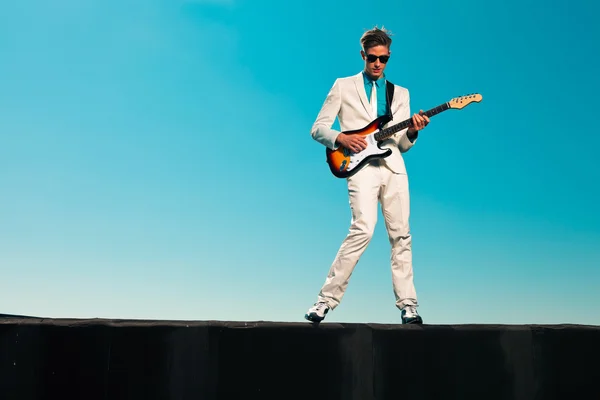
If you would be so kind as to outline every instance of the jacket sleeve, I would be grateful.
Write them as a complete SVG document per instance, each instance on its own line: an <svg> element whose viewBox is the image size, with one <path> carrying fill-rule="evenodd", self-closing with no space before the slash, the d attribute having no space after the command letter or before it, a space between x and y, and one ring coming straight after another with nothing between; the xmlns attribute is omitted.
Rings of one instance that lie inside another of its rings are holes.
<svg viewBox="0 0 600 400"><path fill-rule="evenodd" d="M341 91L339 83L339 80L336 80L329 92L315 121L311 129L311 135L314 140L333 150L337 149L336 139L340 132L331 128L340 110L341 104Z"/></svg>
<svg viewBox="0 0 600 400"><path fill-rule="evenodd" d="M411 117L410 108L410 95L408 89L404 88L401 91L403 95L401 105L397 111L393 116L395 121L400 122L405 120ZM416 143L417 137L414 137L413 140L408 138L407 133L408 128L406 128L397 133L397 139L398 147L401 153L404 153L411 149L414 145Z"/></svg>

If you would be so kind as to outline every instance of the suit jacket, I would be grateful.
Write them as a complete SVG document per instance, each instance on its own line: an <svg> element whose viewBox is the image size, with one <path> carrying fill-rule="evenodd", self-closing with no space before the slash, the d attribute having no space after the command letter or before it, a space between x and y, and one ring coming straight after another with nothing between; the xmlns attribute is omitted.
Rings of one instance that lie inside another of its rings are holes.
<svg viewBox="0 0 600 400"><path fill-rule="evenodd" d="M338 146L335 141L337 136L340 132L331 128L337 116L342 131L362 129L378 117L373 113L366 94L362 73L362 71L354 76L339 78L333 84L311 129L311 134L314 140L332 149L336 149ZM406 167L401 153L408 151L416 143L416 139L412 141L406 136L407 128L400 131L382 143L381 147L391 148L392 152L389 156L382 160L383 164L396 173L406 174ZM394 84L394 95L391 106L391 111L393 118L386 126L394 125L410 117L410 105L409 90Z"/></svg>

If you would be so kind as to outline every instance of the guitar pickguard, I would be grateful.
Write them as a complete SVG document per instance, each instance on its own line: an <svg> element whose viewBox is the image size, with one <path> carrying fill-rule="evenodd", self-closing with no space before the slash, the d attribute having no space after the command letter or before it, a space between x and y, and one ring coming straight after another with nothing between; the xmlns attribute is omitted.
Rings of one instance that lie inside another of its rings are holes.
<svg viewBox="0 0 600 400"><path fill-rule="evenodd" d="M374 137L375 132L364 137L367 143L367 148L358 153L354 153L350 154L350 161L347 167L348 170L352 170L361 166L361 162L362 163L368 158L372 158L383 154L389 151L386 149L382 149L378 146L376 141Z"/></svg>

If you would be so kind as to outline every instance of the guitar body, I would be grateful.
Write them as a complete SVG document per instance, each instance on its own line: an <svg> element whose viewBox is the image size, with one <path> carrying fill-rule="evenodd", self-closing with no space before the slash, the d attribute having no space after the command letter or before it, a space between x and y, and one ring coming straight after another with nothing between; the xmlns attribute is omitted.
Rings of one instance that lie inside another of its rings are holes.
<svg viewBox="0 0 600 400"><path fill-rule="evenodd" d="M375 134L387 123L390 121L390 117L386 115L378 118L363 128L356 130L341 132L347 135L359 135L365 138L367 145L365 149L358 153L354 153L347 149L340 146L335 150L326 148L326 156L327 162L333 175L339 178L346 178L351 176L360 171L370 160L384 158L389 156L393 152L389 149L382 149L375 138Z"/></svg>

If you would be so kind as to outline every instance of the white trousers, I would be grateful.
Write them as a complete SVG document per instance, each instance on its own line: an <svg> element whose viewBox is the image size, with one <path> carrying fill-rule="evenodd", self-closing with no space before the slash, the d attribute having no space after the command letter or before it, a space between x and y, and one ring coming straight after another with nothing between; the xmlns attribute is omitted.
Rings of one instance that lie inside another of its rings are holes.
<svg viewBox="0 0 600 400"><path fill-rule="evenodd" d="M368 165L356 174L347 179L349 198L352 215L351 226L331 266L327 277L318 297L318 301L327 303L332 310L340 304L355 266L371 240L377 220L378 210L378 202L380 202L391 246L391 262L392 284L397 306L400 310L406 305L417 305L417 297L413 279L411 239L409 224L410 203L408 179L407 175L394 173L378 161Z"/></svg>

